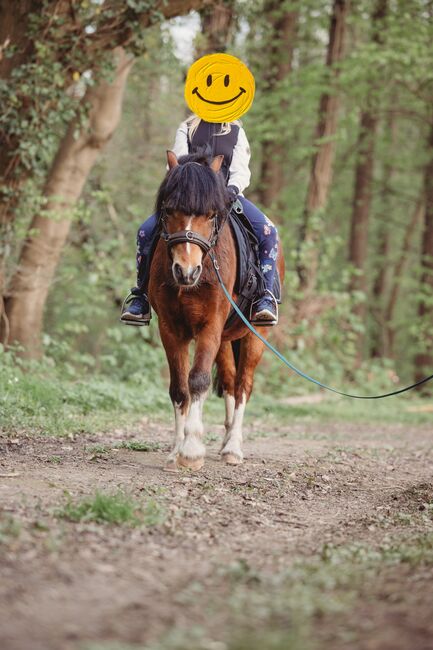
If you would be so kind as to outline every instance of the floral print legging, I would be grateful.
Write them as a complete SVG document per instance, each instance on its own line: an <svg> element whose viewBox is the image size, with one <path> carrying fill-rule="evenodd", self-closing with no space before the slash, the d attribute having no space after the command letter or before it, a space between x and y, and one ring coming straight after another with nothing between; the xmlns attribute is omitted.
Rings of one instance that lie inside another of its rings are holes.
<svg viewBox="0 0 433 650"><path fill-rule="evenodd" d="M278 250L278 233L274 224L250 201L242 196L238 196L245 214L252 226L259 243L259 253L262 271L264 276L266 289L273 293L274 282L276 269L276 262ZM140 227L137 234L137 269L149 254L152 241L157 225L157 216L153 213Z"/></svg>

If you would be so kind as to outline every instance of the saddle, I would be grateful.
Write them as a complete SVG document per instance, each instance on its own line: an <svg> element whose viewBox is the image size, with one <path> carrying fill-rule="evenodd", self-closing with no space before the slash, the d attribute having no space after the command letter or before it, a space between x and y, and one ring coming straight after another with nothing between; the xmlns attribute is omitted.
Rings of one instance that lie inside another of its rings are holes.
<svg viewBox="0 0 433 650"><path fill-rule="evenodd" d="M235 243L238 263L234 291L237 296L236 304L246 318L250 320L252 303L265 292L265 282L260 265L258 241L250 222L244 214L241 202L237 200L233 204L228 217L228 224L231 229ZM153 238L145 264L141 263L138 273L138 286L143 291L147 291L147 287L151 263L157 245L160 238L160 229L158 228ZM273 293L278 303L281 303L281 287L278 269L274 281ZM232 309L226 321L224 329L230 328L236 321L238 317L234 309Z"/></svg>
<svg viewBox="0 0 433 650"><path fill-rule="evenodd" d="M265 292L265 284L260 265L258 241L250 222L244 214L241 203L237 199L232 206L228 220L236 245L238 265L234 291L237 295L236 304L246 318L250 319L251 308L253 301ZM278 270L274 282L273 293L278 303L281 303L281 286ZM234 309L232 309L225 324L225 329L230 328L236 321L238 317Z"/></svg>

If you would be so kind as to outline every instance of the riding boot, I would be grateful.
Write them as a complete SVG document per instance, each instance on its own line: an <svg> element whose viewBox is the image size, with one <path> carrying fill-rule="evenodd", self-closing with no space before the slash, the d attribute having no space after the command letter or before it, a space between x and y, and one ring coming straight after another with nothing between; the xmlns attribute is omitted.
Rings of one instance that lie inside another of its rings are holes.
<svg viewBox="0 0 433 650"><path fill-rule="evenodd" d="M138 287L133 287L123 303L120 320L125 324L135 326L148 326L152 317L150 304L146 293L142 292Z"/></svg>
<svg viewBox="0 0 433 650"><path fill-rule="evenodd" d="M252 303L250 322L256 326L275 326L278 322L278 304L274 294L270 291L266 289L265 293Z"/></svg>
<svg viewBox="0 0 433 650"><path fill-rule="evenodd" d="M149 325L152 315L150 304L148 297L148 288L151 262L158 239L155 232L147 251L141 250L137 262L137 286L131 289L122 306L120 321L125 324L138 326Z"/></svg>

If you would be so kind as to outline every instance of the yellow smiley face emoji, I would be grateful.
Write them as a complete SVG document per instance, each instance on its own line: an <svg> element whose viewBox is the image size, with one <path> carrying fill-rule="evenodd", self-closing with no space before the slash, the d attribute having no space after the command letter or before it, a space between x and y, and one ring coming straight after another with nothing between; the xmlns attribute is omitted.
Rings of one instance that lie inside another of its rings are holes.
<svg viewBox="0 0 433 650"><path fill-rule="evenodd" d="M214 123L231 122L241 117L250 107L254 97L255 87L254 77L244 63L232 55L218 53L204 56L197 60L189 69L185 85L185 100L190 110L205 121Z"/></svg>

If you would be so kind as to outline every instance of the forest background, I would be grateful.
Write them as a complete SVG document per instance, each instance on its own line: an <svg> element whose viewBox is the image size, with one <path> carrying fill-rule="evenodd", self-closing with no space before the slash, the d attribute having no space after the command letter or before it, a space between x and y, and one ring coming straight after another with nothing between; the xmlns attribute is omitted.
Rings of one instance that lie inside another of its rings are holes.
<svg viewBox="0 0 433 650"><path fill-rule="evenodd" d="M168 407L166 365L154 319L150 328L126 328L117 321L122 300L135 279L135 240L137 227L152 212L156 190L165 172L165 150L172 145L177 125L188 114L182 94L186 71L195 58L209 52L228 51L246 62L255 76L257 90L253 106L242 120L252 149L252 184L245 193L277 223L288 264L280 324L272 340L296 364L323 382L375 392L431 373L433 362L433 3L429 0L307 0L302 2L271 0L104 0L58 1L47 0L0 1L0 191L0 311L1 315L0 404L3 426L8 431L26 426L69 431L91 426L90 414L104 413L108 423L114 412L133 413ZM257 374L258 393L275 397L307 392L311 388L266 355Z"/></svg>

